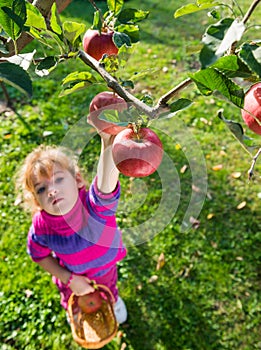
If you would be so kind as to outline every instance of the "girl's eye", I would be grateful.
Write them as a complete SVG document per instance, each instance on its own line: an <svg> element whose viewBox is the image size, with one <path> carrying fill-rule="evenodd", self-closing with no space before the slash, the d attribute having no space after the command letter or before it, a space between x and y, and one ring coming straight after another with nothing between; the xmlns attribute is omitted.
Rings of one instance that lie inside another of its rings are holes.
<svg viewBox="0 0 261 350"><path fill-rule="evenodd" d="M62 177L57 177L59 178L55 179L55 183L61 183L62 182L64 178Z"/></svg>
<svg viewBox="0 0 261 350"><path fill-rule="evenodd" d="M37 194L41 194L45 191L45 187L43 186L39 188L38 187Z"/></svg>

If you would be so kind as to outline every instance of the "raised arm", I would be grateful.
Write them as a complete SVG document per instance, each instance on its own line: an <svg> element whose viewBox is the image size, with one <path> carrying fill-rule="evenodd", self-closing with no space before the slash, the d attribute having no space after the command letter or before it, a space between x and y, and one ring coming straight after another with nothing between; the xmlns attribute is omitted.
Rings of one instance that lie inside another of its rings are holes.
<svg viewBox="0 0 261 350"><path fill-rule="evenodd" d="M98 179L97 184L99 191L105 194L113 192L115 190L118 180L119 176L119 172L114 163L112 155L112 144L115 136L110 135L105 133L100 133L101 139L101 151L97 169L97 177Z"/></svg>

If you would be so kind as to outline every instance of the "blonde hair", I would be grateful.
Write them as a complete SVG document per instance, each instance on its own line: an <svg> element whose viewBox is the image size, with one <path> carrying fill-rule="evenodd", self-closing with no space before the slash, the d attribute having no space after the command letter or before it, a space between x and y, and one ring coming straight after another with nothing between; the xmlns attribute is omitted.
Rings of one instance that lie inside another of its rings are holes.
<svg viewBox="0 0 261 350"><path fill-rule="evenodd" d="M53 146L49 146L41 145L31 152L25 159L23 164L18 172L16 176L16 190L22 201L23 206L26 210L30 209L33 215L38 209L38 205L35 197L34 178L40 176L49 177L53 174L54 165L59 166L63 169L68 170L75 177L77 173L82 177L80 170L77 164L76 158L68 149L60 147Z"/></svg>

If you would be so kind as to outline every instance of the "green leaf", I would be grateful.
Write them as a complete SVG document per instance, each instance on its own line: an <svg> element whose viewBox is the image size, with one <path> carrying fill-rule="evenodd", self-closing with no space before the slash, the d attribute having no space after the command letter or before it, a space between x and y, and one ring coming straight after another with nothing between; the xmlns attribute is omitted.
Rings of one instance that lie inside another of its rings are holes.
<svg viewBox="0 0 261 350"><path fill-rule="evenodd" d="M1 24L6 33L14 40L16 40L20 35L24 28L24 25L26 21L26 9L25 0L18 0L10 1L3 0L1 3L0 16Z"/></svg>
<svg viewBox="0 0 261 350"><path fill-rule="evenodd" d="M44 59L38 64L36 69L35 71L37 75L41 76L45 76L47 75L54 69L57 64L57 59L53 56L49 56Z"/></svg>
<svg viewBox="0 0 261 350"><path fill-rule="evenodd" d="M229 18L225 18L220 21L208 27L202 38L202 41L204 45L200 53L200 61L203 69L214 63L217 60L218 56L216 53L220 46L224 38L226 33L233 22L233 19Z"/></svg>
<svg viewBox="0 0 261 350"><path fill-rule="evenodd" d="M249 77L251 76L251 72L245 64L235 55L231 55L227 56L221 57L210 67L215 68L224 73L227 77L231 78L238 77Z"/></svg>
<svg viewBox="0 0 261 350"><path fill-rule="evenodd" d="M131 43L135 43L139 41L140 40L140 36L139 27L135 25L122 24L116 27L115 26L115 31L119 33L123 33L127 35L130 38L131 42Z"/></svg>
<svg viewBox="0 0 261 350"><path fill-rule="evenodd" d="M31 97L32 95L32 82L27 72L19 66L8 62L5 62L0 64L0 81L2 81L12 86Z"/></svg>
<svg viewBox="0 0 261 350"><path fill-rule="evenodd" d="M102 26L103 24L101 20L99 11L95 11L93 18L93 19L92 29L99 30L97 31L101 32Z"/></svg>
<svg viewBox="0 0 261 350"><path fill-rule="evenodd" d="M217 68L222 71L224 72L231 71L236 71L238 68L238 60L236 55L230 55L228 56L222 57L217 60L212 66L213 68Z"/></svg>
<svg viewBox="0 0 261 350"><path fill-rule="evenodd" d="M81 81L85 81L93 83L96 82L96 78L89 72L87 71L83 71L85 72L75 72L71 73L64 78L62 82L63 85L80 82Z"/></svg>
<svg viewBox="0 0 261 350"><path fill-rule="evenodd" d="M204 45L201 50L199 56L200 61L201 65L201 68L204 69L208 67L209 66L213 65L218 58L215 53L210 46Z"/></svg>
<svg viewBox="0 0 261 350"><path fill-rule="evenodd" d="M92 84L92 82L85 81L81 81L81 82L74 84L74 85L64 89L59 95L59 97L61 97L77 92L82 90L86 88Z"/></svg>
<svg viewBox="0 0 261 350"><path fill-rule="evenodd" d="M225 97L239 108L243 108L244 100L244 93L243 89L228 78L222 73L215 68L208 68L200 71L190 75L191 79L195 82L198 88L202 94L207 96L211 95L214 91L218 91Z"/></svg>
<svg viewBox="0 0 261 350"><path fill-rule="evenodd" d="M115 31L113 35L113 41L115 45L119 48L124 45L128 46L129 47L131 46L131 42L130 38L127 34Z"/></svg>
<svg viewBox="0 0 261 350"><path fill-rule="evenodd" d="M245 30L245 24L237 19L233 21L233 22L226 32L225 35L216 52L216 55L219 56L223 55L232 45L235 42L240 41L241 38Z"/></svg>
<svg viewBox="0 0 261 350"><path fill-rule="evenodd" d="M64 35L67 40L74 45L75 41L85 32L86 28L85 24L69 21L65 21L62 26Z"/></svg>
<svg viewBox="0 0 261 350"><path fill-rule="evenodd" d="M35 38L41 43L46 46L50 48L54 48L54 44L49 41L48 40L49 36L53 35L53 33L50 34L50 35L46 35L47 32L49 34L48 31L44 31L38 32L40 31L36 28L32 27L30 29L30 34Z"/></svg>
<svg viewBox="0 0 261 350"><path fill-rule="evenodd" d="M197 3L195 4L188 4L183 6L175 11L174 16L174 18L178 18L178 17L190 14L203 10L217 6L220 3L217 1L213 1L213 0L211 1L197 1Z"/></svg>
<svg viewBox="0 0 261 350"><path fill-rule="evenodd" d="M38 9L29 2L26 2L27 18L25 25L30 27L34 27L34 28L46 30L47 29L45 20L44 18Z"/></svg>
<svg viewBox="0 0 261 350"><path fill-rule="evenodd" d="M105 70L111 74L112 74L118 71L119 67L119 59L118 55L108 55L110 56L104 55L101 62Z"/></svg>
<svg viewBox="0 0 261 350"><path fill-rule="evenodd" d="M255 73L260 77L261 77L261 48L260 46L256 44L252 44L244 43L241 48L239 52L239 56L246 65Z"/></svg>
<svg viewBox="0 0 261 350"><path fill-rule="evenodd" d="M36 52L36 50L33 51L33 52L22 54L14 55L10 57L7 57L6 60L11 63L18 65L22 68L27 71L28 70L30 66L34 56Z"/></svg>
<svg viewBox="0 0 261 350"><path fill-rule="evenodd" d="M123 24L131 24L139 22L147 18L149 14L149 11L145 11L129 8L121 11L118 17L119 22Z"/></svg>
<svg viewBox="0 0 261 350"><path fill-rule="evenodd" d="M226 119L223 115L223 111L221 109L218 113L218 117L225 123L227 127L233 135L240 143L247 152L250 153L250 151L251 151L257 147L253 144L254 143L249 141L253 140L254 141L255 140L251 139L244 135L244 130L241 124L232 120L230 120Z"/></svg>
<svg viewBox="0 0 261 350"><path fill-rule="evenodd" d="M62 34L62 29L60 23L59 17L58 15L56 3L54 2L51 9L50 25L53 31L59 35Z"/></svg>
<svg viewBox="0 0 261 350"><path fill-rule="evenodd" d="M122 126L128 126L129 122L129 115L127 111L123 112L118 112L117 110L113 109L107 109L103 111L102 112L99 116L99 119L103 120L108 121L117 125Z"/></svg>
<svg viewBox="0 0 261 350"><path fill-rule="evenodd" d="M193 103L191 100L183 98L180 98L169 105L170 110L161 114L158 119L167 119L172 117L175 116L176 113L187 108Z"/></svg>
<svg viewBox="0 0 261 350"><path fill-rule="evenodd" d="M180 98L169 105L170 109L170 110L172 113L175 112L188 108L193 102L191 100L184 98Z"/></svg>
<svg viewBox="0 0 261 350"><path fill-rule="evenodd" d="M116 15L120 12L124 4L124 0L107 0L107 4L110 11L111 11Z"/></svg>

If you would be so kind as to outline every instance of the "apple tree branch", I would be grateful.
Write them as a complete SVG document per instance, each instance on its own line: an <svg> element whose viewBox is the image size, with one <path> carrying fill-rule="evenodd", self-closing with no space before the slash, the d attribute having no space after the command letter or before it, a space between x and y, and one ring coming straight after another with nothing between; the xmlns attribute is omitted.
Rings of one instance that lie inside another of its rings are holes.
<svg viewBox="0 0 261 350"><path fill-rule="evenodd" d="M80 50L78 56L85 64L89 66L97 72L104 80L109 88L113 90L127 102L131 102L135 107L147 115L152 119L156 119L159 114L168 110L167 102L172 98L180 91L192 83L192 80L189 78L180 83L180 84L169 91L169 92L162 96L154 107L151 107L141 101L119 84L119 82L106 71L101 63L93 58L89 55L84 52L85 51Z"/></svg>

